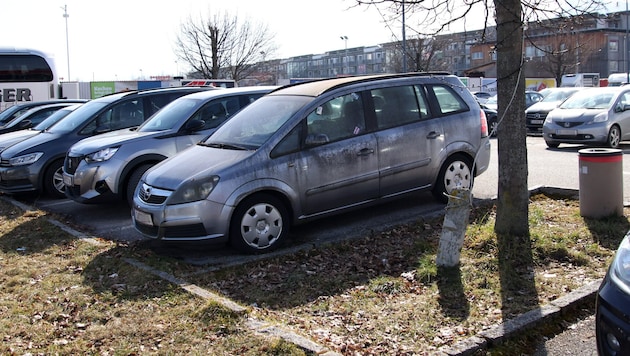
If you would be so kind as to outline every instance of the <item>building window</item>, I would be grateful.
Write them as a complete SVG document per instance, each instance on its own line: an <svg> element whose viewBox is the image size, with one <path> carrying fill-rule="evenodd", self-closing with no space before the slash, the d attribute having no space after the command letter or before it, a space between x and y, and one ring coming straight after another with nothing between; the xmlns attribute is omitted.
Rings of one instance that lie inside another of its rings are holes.
<svg viewBox="0 0 630 356"><path fill-rule="evenodd" d="M618 62L616 61L610 61L609 64L609 71L610 73L614 73L619 71L618 64Z"/></svg>
<svg viewBox="0 0 630 356"><path fill-rule="evenodd" d="M473 52L472 55L472 60L480 60L484 58L483 53L484 52Z"/></svg>
<svg viewBox="0 0 630 356"><path fill-rule="evenodd" d="M619 48L619 44L617 40L610 40L608 44L608 48L610 52L617 52Z"/></svg>

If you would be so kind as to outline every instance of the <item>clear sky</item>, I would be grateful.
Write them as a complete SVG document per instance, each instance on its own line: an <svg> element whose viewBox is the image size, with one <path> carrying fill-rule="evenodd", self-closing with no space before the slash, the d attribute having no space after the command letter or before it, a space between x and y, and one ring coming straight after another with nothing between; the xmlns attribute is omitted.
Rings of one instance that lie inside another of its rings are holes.
<svg viewBox="0 0 630 356"><path fill-rule="evenodd" d="M144 79L156 75L173 75L188 70L184 63L178 63L173 50L175 39L181 24L189 18L225 10L256 23L264 22L275 36L275 41L278 48L278 59L305 54L314 54L344 48L345 42L340 36L348 36L347 47L370 46L400 38L400 28L386 28L379 12L374 8L348 8L354 4L353 0L128 0L95 1L91 0L23 0L18 1L2 0L0 6L0 47L12 46L40 49L54 56L60 78L68 79L68 67L66 43L66 20L64 16L64 5L67 9L70 79L84 81Z"/></svg>

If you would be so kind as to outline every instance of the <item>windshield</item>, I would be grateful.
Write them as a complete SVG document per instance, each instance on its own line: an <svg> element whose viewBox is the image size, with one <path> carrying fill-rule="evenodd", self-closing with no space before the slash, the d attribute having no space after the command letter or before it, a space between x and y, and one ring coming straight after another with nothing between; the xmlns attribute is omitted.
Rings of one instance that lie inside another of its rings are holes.
<svg viewBox="0 0 630 356"><path fill-rule="evenodd" d="M603 91L600 89L595 90L585 90L577 92L568 98L560 107L564 109L606 109L610 107L615 97L615 92Z"/></svg>
<svg viewBox="0 0 630 356"><path fill-rule="evenodd" d="M562 101L575 92L575 90L551 90L548 95L544 97L545 98L541 101L548 102L553 102Z"/></svg>
<svg viewBox="0 0 630 356"><path fill-rule="evenodd" d="M243 109L224 124L202 144L211 145L238 147L249 149L257 149L267 140L302 107L314 99L310 97L296 96L267 96L259 99Z"/></svg>
<svg viewBox="0 0 630 356"><path fill-rule="evenodd" d="M8 108L1 112L0 113L0 126L2 126L13 120L15 118L19 116L29 110L29 108L24 107L20 107L20 105L15 105L13 106Z"/></svg>
<svg viewBox="0 0 630 356"><path fill-rule="evenodd" d="M84 104L66 116L64 120L61 120L56 124L50 127L48 131L54 133L60 133L62 134L71 132L84 124L89 120L95 116L93 115L109 104L108 102L92 101Z"/></svg>
<svg viewBox="0 0 630 356"><path fill-rule="evenodd" d="M67 115L73 111L72 107L71 109L62 108L49 116L43 121L37 125L32 128L34 130L42 131L47 129Z"/></svg>
<svg viewBox="0 0 630 356"><path fill-rule="evenodd" d="M162 131L171 129L183 119L190 117L199 107L203 103L201 99L179 98L167 105L157 112L140 126L137 131L142 132L149 132Z"/></svg>

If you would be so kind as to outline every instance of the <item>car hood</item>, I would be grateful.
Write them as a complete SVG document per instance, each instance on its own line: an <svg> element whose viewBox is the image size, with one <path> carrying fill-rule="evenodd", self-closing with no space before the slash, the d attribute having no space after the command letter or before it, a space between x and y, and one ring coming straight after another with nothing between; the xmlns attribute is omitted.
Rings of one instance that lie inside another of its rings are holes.
<svg viewBox="0 0 630 356"><path fill-rule="evenodd" d="M593 118L597 115L608 110L604 109L566 109L556 108L549 113L548 117L555 121L587 121Z"/></svg>
<svg viewBox="0 0 630 356"><path fill-rule="evenodd" d="M7 147L11 146L23 140L27 139L40 133L42 131L36 130L30 130L21 130L7 133L0 135L0 151Z"/></svg>
<svg viewBox="0 0 630 356"><path fill-rule="evenodd" d="M559 105L561 104L561 101L552 101L548 102L539 102L535 103L528 108L526 110L527 113L532 112L548 112L554 109Z"/></svg>
<svg viewBox="0 0 630 356"><path fill-rule="evenodd" d="M45 131L38 134L34 135L18 142L1 152L1 158L12 158L24 154L40 151L52 154L55 154L59 149L68 150L62 145L51 145L51 143L65 136L63 134L53 133Z"/></svg>
<svg viewBox="0 0 630 356"><path fill-rule="evenodd" d="M220 175L228 168L233 165L243 161L254 154L257 151L221 149L196 145L158 164L150 169L145 176L144 180L147 184L164 189L175 190L184 182L189 180L200 179L216 174Z"/></svg>
<svg viewBox="0 0 630 356"><path fill-rule="evenodd" d="M74 155L83 155L95 152L105 148L119 146L123 144L129 143L165 134L165 131L141 132L136 131L133 129L123 129L90 137L83 139L75 144L70 149L70 153Z"/></svg>

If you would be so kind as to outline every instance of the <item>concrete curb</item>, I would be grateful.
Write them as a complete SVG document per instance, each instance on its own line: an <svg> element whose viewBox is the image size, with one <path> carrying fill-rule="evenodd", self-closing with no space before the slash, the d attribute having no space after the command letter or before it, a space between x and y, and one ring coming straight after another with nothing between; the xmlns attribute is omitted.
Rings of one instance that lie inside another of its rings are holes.
<svg viewBox="0 0 630 356"><path fill-rule="evenodd" d="M482 332L477 335L461 341L434 355L453 356L467 356L472 355L479 351L491 348L493 346L498 345L524 331L530 330L546 322L562 316L578 308L583 305L594 304L597 291L601 283L601 279L579 288L553 301L548 304L523 314L513 319L506 321Z"/></svg>

